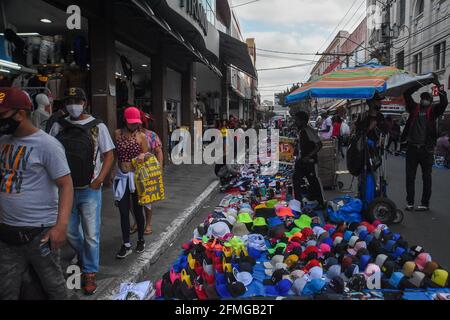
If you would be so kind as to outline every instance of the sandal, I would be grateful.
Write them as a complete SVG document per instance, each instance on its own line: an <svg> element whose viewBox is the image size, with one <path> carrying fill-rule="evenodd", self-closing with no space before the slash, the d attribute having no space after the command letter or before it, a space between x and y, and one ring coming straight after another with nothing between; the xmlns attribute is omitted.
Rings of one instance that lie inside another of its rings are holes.
<svg viewBox="0 0 450 320"><path fill-rule="evenodd" d="M151 226L150 228L146 228L144 232L144 235L151 235L153 233L152 228Z"/></svg>

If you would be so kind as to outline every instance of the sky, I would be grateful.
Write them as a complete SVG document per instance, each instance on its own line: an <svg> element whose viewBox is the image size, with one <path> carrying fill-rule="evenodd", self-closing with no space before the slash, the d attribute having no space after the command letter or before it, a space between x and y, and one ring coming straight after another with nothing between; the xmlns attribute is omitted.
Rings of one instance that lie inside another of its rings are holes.
<svg viewBox="0 0 450 320"><path fill-rule="evenodd" d="M261 0L240 6L252 0L232 0L234 9L240 21L244 38L255 38L257 49L263 49L287 52L304 53L310 53L323 52L340 30L353 31L364 18L366 10L366 0ZM302 64L305 66L290 69L267 71L258 71L259 77L259 86L262 100L273 100L274 93L282 91L293 84L306 81L313 66L314 60L318 60L319 56L311 55L288 55L276 53L257 51L257 69L275 68Z"/></svg>

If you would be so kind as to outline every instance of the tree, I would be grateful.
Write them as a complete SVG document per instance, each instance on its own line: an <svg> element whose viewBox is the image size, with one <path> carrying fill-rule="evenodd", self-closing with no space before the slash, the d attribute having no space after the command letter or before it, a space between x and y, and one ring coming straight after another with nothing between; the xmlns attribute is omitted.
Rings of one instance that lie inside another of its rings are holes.
<svg viewBox="0 0 450 320"><path fill-rule="evenodd" d="M282 92L275 94L275 96L279 101L280 105L285 105L285 98L290 94L301 87L301 84L299 83L295 84L293 84L291 88L288 88Z"/></svg>

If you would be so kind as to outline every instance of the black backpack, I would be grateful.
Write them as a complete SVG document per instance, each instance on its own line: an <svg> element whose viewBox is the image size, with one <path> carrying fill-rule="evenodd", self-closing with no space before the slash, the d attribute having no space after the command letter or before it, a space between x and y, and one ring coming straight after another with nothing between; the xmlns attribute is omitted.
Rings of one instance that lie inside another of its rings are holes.
<svg viewBox="0 0 450 320"><path fill-rule="evenodd" d="M364 164L364 137L362 133L357 133L350 136L349 146L347 152L346 163L347 161L347 168L350 174L357 177L362 173Z"/></svg>
<svg viewBox="0 0 450 320"><path fill-rule="evenodd" d="M71 123L65 119L63 119L57 122L62 126L62 130L56 137L65 148L66 155L71 172L74 187L84 187L90 185L91 181L93 177L98 153L95 152L95 138L98 137L98 132L97 125L103 122L97 119L85 125L79 125Z"/></svg>

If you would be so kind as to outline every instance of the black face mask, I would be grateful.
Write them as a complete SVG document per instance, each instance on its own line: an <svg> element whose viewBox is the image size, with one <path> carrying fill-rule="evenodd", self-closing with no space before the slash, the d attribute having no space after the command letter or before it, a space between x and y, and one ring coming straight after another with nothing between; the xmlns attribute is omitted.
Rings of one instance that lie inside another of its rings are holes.
<svg viewBox="0 0 450 320"><path fill-rule="evenodd" d="M2 119L0 119L0 135L10 135L15 133L20 124L21 123L13 119L17 112L8 118Z"/></svg>

